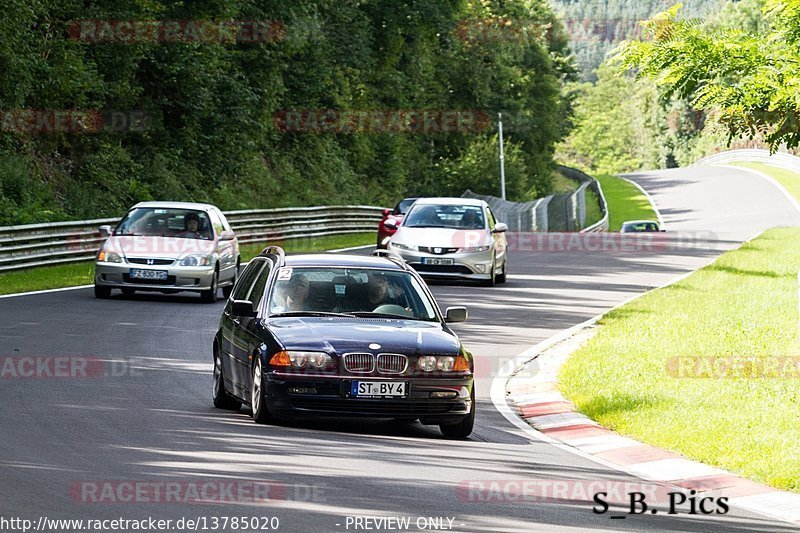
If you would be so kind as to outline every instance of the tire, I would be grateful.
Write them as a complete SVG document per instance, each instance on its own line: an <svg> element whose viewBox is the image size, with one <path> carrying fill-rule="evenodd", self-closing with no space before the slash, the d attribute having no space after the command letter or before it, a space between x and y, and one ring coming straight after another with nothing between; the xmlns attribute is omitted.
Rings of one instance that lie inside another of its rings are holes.
<svg viewBox="0 0 800 533"><path fill-rule="evenodd" d="M251 388L251 401L252 415L255 422L261 424L268 423L273 420L269 412L263 386L263 369L260 357L255 360L253 368L253 376Z"/></svg>
<svg viewBox="0 0 800 533"><path fill-rule="evenodd" d="M210 289L202 292L201 295L201 301L205 303L213 303L217 301L218 286L219 276L219 272L216 270L212 278L212 284Z"/></svg>
<svg viewBox="0 0 800 533"><path fill-rule="evenodd" d="M491 269L490 279L486 280L483 282L484 286L490 287L494 287L495 286L497 282L496 269L496 263L493 261Z"/></svg>
<svg viewBox="0 0 800 533"><path fill-rule="evenodd" d="M135 295L136 291L135 289L129 288L124 288L120 290L122 290L122 294L127 297L129 297Z"/></svg>
<svg viewBox="0 0 800 533"><path fill-rule="evenodd" d="M222 363L215 346L212 392L213 403L216 408L228 410L239 410L241 406L241 402L232 397L227 391L225 387L224 377L223 372Z"/></svg>
<svg viewBox="0 0 800 533"><path fill-rule="evenodd" d="M231 295L234 287L238 279L239 274L240 264L238 260L236 266L234 275L231 281L230 285L226 286L222 288L222 294L225 299L229 299Z"/></svg>
<svg viewBox="0 0 800 533"><path fill-rule="evenodd" d="M94 294L96 298L105 299L110 298L111 294L111 288L102 286L94 285Z"/></svg>
<svg viewBox="0 0 800 533"><path fill-rule="evenodd" d="M471 412L467 415L463 417L461 421L455 424L445 425L440 425L440 430L445 437L462 439L468 437L472 432L474 427L476 406L475 399L474 384L471 394Z"/></svg>
<svg viewBox="0 0 800 533"><path fill-rule="evenodd" d="M501 274L497 276L497 283L506 283L507 279L507 265L508 261L506 256L502 269Z"/></svg>

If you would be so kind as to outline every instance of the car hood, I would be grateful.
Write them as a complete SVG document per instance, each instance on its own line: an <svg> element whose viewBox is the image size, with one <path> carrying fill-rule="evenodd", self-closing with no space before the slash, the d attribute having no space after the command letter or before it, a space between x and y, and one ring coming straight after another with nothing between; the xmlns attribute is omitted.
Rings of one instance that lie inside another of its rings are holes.
<svg viewBox="0 0 800 533"><path fill-rule="evenodd" d="M178 238L174 237L130 236L111 236L105 242L104 249L120 253L127 257L169 258L175 259L194 254L209 254L215 250L215 241L211 240Z"/></svg>
<svg viewBox="0 0 800 533"><path fill-rule="evenodd" d="M458 248L484 245L491 241L489 230L483 229L473 229L469 230L448 228L408 227L401 225L391 241L405 244L420 245L429 247Z"/></svg>
<svg viewBox="0 0 800 533"><path fill-rule="evenodd" d="M409 355L427 354L448 354L459 353L461 348L458 338L438 322L426 322L398 319L370 319L338 317L288 317L268 319L269 328L286 350L305 350L334 352L341 355L350 352L366 352L370 353L387 352ZM370 348L370 344L379 344L381 348Z"/></svg>

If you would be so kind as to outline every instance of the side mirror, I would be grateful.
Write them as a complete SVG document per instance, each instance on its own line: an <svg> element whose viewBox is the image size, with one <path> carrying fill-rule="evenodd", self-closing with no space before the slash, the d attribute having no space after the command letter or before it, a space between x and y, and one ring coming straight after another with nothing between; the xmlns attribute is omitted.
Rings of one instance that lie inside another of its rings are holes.
<svg viewBox="0 0 800 533"><path fill-rule="evenodd" d="M232 231L223 231L220 235L219 240L222 241L230 241L235 239L235 233Z"/></svg>
<svg viewBox="0 0 800 533"><path fill-rule="evenodd" d="M104 225L99 227L99 232L101 236L105 238L110 237L113 231L113 230L112 226L108 225Z"/></svg>
<svg viewBox="0 0 800 533"><path fill-rule="evenodd" d="M449 323L464 322L468 319L468 312L466 307L460 306L456 307L447 307L445 314L445 322Z"/></svg>
<svg viewBox="0 0 800 533"><path fill-rule="evenodd" d="M507 224L499 222L497 223L496 223L494 228L491 233L503 233L507 232L508 228Z"/></svg>
<svg viewBox="0 0 800 533"><path fill-rule="evenodd" d="M248 317L255 317L257 314L253 307L252 302L247 300L234 300L232 303L231 313L235 316Z"/></svg>
<svg viewBox="0 0 800 533"><path fill-rule="evenodd" d="M393 229L397 229L398 225L397 220L393 218L389 218L384 221L384 225L386 228Z"/></svg>

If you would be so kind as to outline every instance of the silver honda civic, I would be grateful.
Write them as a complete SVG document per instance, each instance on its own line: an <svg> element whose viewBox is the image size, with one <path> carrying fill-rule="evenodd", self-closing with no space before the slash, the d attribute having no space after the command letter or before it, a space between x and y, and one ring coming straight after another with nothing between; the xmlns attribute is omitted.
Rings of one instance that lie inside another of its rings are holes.
<svg viewBox="0 0 800 533"><path fill-rule="evenodd" d="M177 202L142 202L132 207L115 228L104 226L99 229L107 238L96 255L94 289L97 298L109 298L113 289L121 289L124 294L130 295L137 291L157 291L165 293L184 291L199 292L204 302L215 302L219 288L228 297L237 279L240 261L238 240L220 209L208 204Z"/></svg>
<svg viewBox="0 0 800 533"><path fill-rule="evenodd" d="M485 201L479 199L457 198L421 198L415 202L388 243L389 251L396 253L423 276L429 278L455 278L481 281L488 285L505 282L507 273L507 244L506 239L507 225L498 221Z"/></svg>

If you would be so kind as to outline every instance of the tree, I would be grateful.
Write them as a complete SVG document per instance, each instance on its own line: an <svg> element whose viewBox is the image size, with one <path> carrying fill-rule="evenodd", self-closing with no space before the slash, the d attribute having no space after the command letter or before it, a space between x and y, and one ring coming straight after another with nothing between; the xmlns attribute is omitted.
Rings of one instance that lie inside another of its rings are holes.
<svg viewBox="0 0 800 533"><path fill-rule="evenodd" d="M761 34L751 30L731 29L695 20L679 20L678 15L682 5L678 4L643 24L647 40L626 41L618 50L614 59L625 69L636 69L638 77L654 79L663 92L664 99L675 95L688 98L694 108L718 111L718 119L728 130L729 140L742 135L753 137L761 134L774 152L784 142L790 149L800 144L798 88L800 84L800 0L766 0L763 10L769 28Z"/></svg>

